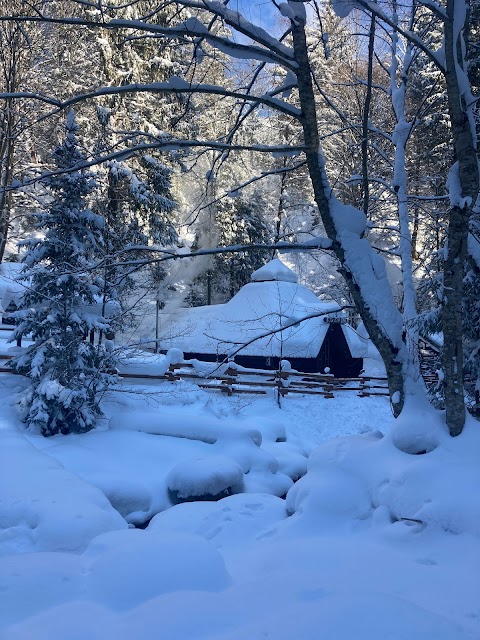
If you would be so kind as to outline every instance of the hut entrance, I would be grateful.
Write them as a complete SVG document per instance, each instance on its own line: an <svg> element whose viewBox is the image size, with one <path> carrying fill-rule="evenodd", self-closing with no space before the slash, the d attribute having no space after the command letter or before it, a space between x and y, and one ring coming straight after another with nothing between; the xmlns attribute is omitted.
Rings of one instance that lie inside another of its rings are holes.
<svg viewBox="0 0 480 640"><path fill-rule="evenodd" d="M330 368L330 373L337 377L357 377L361 372L363 365L363 358L352 358L344 333L340 324L335 323L330 325L317 358L318 364L318 371L323 373L326 367Z"/></svg>

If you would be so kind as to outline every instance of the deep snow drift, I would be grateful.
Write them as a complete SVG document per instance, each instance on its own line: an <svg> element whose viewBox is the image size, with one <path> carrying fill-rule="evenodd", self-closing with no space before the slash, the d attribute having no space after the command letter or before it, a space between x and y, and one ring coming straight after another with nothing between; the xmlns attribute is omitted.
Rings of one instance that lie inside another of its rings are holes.
<svg viewBox="0 0 480 640"><path fill-rule="evenodd" d="M411 404L394 427L386 398L360 398L346 393L335 400L309 396L286 397L280 411L271 397L224 397L183 382L163 384L156 389L137 384L147 395L114 393L106 406L107 418L97 430L81 436L58 436L48 439L23 432L12 405L22 380L2 373L0 519L0 638L7 640L98 640L102 639L235 640L274 638L278 640L406 640L471 640L480 636L480 494L480 428L473 419L459 438L449 438L438 415L420 401ZM216 494L229 487L245 492L213 502L195 501L172 505L176 498L194 497L200 490ZM130 528L127 523L145 523L146 529Z"/></svg>

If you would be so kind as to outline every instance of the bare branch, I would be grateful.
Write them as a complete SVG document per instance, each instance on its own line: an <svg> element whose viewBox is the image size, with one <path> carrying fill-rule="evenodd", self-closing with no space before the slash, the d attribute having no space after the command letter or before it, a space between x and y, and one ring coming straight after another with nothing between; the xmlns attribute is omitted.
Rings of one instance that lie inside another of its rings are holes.
<svg viewBox="0 0 480 640"><path fill-rule="evenodd" d="M0 99L4 100L19 99L33 99L54 105L60 110L69 108L80 102L90 99L103 96L136 93L150 93L193 94L197 93L230 97L257 104L265 104L277 111L298 119L301 114L299 109L284 101L267 94L260 96L256 96L246 93L228 90L221 86L202 84L192 84L180 78L173 77L167 82L161 82L145 84L136 84L102 87L96 90L75 96L66 100L62 101L39 94L26 92L10 93L0 93Z"/></svg>

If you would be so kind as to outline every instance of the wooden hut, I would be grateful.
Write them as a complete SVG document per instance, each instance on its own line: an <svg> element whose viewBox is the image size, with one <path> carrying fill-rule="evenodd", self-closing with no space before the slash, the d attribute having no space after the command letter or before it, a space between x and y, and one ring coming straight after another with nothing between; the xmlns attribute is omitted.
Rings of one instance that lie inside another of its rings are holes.
<svg viewBox="0 0 480 640"><path fill-rule="evenodd" d="M10 314L18 310L22 296L25 290L26 283L19 280L20 275L23 265L19 263L4 262L0 266L0 306L1 324L9 326L15 325L15 321Z"/></svg>
<svg viewBox="0 0 480 640"><path fill-rule="evenodd" d="M169 318L163 318L163 328L166 323L169 336L162 339L160 345L162 351L174 347L183 351L185 358L213 362L220 362L229 359L244 367L277 370L280 360L287 359L295 370L306 372L324 372L327 366L336 377L351 377L359 374L363 366L363 358L366 352L366 343L347 322L337 303L321 301L314 293L298 283L296 275L280 259L274 259L252 274L250 283L246 284L228 303L181 310Z"/></svg>

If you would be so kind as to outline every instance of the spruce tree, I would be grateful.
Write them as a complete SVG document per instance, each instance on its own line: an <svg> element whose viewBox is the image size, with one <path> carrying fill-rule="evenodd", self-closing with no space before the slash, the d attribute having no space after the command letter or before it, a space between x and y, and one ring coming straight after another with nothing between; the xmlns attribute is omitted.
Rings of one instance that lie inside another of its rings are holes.
<svg viewBox="0 0 480 640"><path fill-rule="evenodd" d="M219 246L225 246L239 244L259 244L271 242L271 232L265 220L266 203L259 192L254 192L251 197L238 196L231 202L222 201L217 212L222 219L222 223L219 236ZM219 254L215 257L215 270L219 283L220 289L231 298L238 292L240 288L249 282L251 274L267 262L271 254L270 250L254 251L254 252Z"/></svg>
<svg viewBox="0 0 480 640"><path fill-rule="evenodd" d="M200 274L192 284L192 288L186 300L190 306L201 306L207 304L224 302L232 298L250 279L251 274L266 263L271 256L271 250L266 249L255 251L217 254L212 260L210 269ZM219 247L233 245L266 244L272 241L272 233L265 218L266 201L258 190L249 195L240 194L235 197L219 200L216 205L215 227L216 243ZM196 238L191 250L198 249L198 238ZM212 290L212 295L208 295L208 287Z"/></svg>
<svg viewBox="0 0 480 640"><path fill-rule="evenodd" d="M128 257L132 260L139 260L148 256L142 248L152 244L167 246L174 244L177 240L177 233L174 225L177 206L172 194L172 169L163 162L163 156L153 156L144 154L136 157L130 166L124 161L107 161L99 171L99 188L96 195L97 200L96 207L103 215L105 222L103 237L104 268L99 281L104 302L108 302L112 297L120 301L123 307L122 315L125 321L129 315L126 310L132 303L131 294L134 289L138 289L139 279L132 276L132 268L135 273L139 265L130 266L125 258L124 249L129 249ZM111 110L99 106L97 113L102 129L102 137L97 146L99 153L108 150L114 135L110 128ZM162 268L152 268L146 271L147 276L142 283L151 288L157 287L166 274L166 270Z"/></svg>
<svg viewBox="0 0 480 640"><path fill-rule="evenodd" d="M23 242L26 249L22 278L30 282L16 316L18 324L13 337L29 334L34 342L12 361L12 369L30 378L32 384L23 397L24 422L46 436L86 432L92 428L101 412L99 404L101 395L113 380L108 372L112 367L111 356L103 347L90 343L86 338L92 330L112 331L111 323L102 314L102 305L98 303L98 288L95 284L94 264L95 256L102 241L103 219L88 208L88 199L95 187L95 177L81 167L85 159L80 149L76 135L78 130L72 110L66 119L66 135L63 143L52 153L57 170L43 180L51 191L53 199L47 211L37 215L37 229L44 236Z"/></svg>

